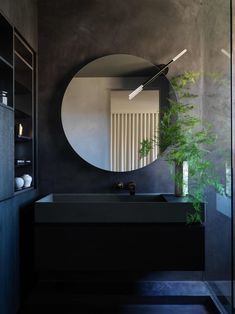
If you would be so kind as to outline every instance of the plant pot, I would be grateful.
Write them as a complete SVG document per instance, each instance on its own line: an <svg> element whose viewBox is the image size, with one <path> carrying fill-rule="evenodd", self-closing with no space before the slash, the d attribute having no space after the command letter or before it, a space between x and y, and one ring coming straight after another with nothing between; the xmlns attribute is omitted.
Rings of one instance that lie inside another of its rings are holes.
<svg viewBox="0 0 235 314"><path fill-rule="evenodd" d="M177 163L175 165L175 196L182 197L182 196L186 196L188 193L188 163L189 162L185 161L179 164L180 163Z"/></svg>

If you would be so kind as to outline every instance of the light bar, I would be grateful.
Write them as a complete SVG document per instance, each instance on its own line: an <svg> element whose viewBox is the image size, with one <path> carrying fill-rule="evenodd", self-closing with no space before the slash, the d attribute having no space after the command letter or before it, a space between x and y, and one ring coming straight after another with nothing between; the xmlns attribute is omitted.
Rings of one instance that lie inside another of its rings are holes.
<svg viewBox="0 0 235 314"><path fill-rule="evenodd" d="M221 49L221 52L229 58L231 58L231 57L230 53L225 50L226 49Z"/></svg>
<svg viewBox="0 0 235 314"><path fill-rule="evenodd" d="M177 56L172 59L173 61L174 62L182 56L187 52L187 49L184 49L184 50L177 55Z"/></svg>
<svg viewBox="0 0 235 314"><path fill-rule="evenodd" d="M142 91L144 86L142 85L139 86L139 87L134 90L130 95L129 93L129 100L131 100L138 94Z"/></svg>
<svg viewBox="0 0 235 314"><path fill-rule="evenodd" d="M130 94L129 95L129 100L131 100L143 90L144 88L145 87L155 80L170 64L174 62L182 56L187 52L187 49L185 49L182 51L177 55L170 61L161 69L151 78L148 80L143 84L138 87Z"/></svg>

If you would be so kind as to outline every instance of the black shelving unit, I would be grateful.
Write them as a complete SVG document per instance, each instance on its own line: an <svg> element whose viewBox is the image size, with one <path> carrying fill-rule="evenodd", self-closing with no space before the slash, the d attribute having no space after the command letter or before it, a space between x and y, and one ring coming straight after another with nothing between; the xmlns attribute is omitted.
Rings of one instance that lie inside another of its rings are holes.
<svg viewBox="0 0 235 314"><path fill-rule="evenodd" d="M25 136L21 136L17 135L15 138L15 141L18 142L26 142L34 140L31 138L33 137Z"/></svg>
<svg viewBox="0 0 235 314"><path fill-rule="evenodd" d="M13 66L13 28L7 20L1 15L0 16L0 26L1 34L0 39L1 37L0 54L0 58L12 66Z"/></svg>
<svg viewBox="0 0 235 314"><path fill-rule="evenodd" d="M0 114L0 201L14 196L14 178L23 176L25 174L29 174L33 179L31 187L26 189L22 189L22 192L31 189L35 188L35 108L36 98L35 94L36 62L36 58L35 53L11 24L1 13L0 16ZM15 188L15 193L19 193Z"/></svg>
<svg viewBox="0 0 235 314"><path fill-rule="evenodd" d="M0 87L0 201L12 197L14 193L14 155L13 151L14 147L13 125L14 115L14 99L13 95L14 81L13 77L14 73L13 54L13 27L4 16L0 14Z"/></svg>
<svg viewBox="0 0 235 314"><path fill-rule="evenodd" d="M13 28L7 20L0 14L0 38L1 42L0 49L0 105L9 107L13 109ZM1 92L5 92L6 96L6 102L2 102L1 97Z"/></svg>
<svg viewBox="0 0 235 314"><path fill-rule="evenodd" d="M21 37L18 33L14 32L14 86L15 118L15 177L20 177L27 173L33 178L31 188L34 187L35 181L35 128L35 75L35 56L34 52ZM14 191L17 193L28 190L28 188Z"/></svg>

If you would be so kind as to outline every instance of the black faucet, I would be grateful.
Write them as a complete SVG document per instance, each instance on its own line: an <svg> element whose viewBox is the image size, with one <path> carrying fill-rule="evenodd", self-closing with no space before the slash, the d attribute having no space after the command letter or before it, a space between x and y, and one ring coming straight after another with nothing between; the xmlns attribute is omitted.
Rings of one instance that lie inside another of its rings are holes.
<svg viewBox="0 0 235 314"><path fill-rule="evenodd" d="M130 194L131 195L135 195L136 183L132 181L131 181L127 183L127 189L129 190Z"/></svg>
<svg viewBox="0 0 235 314"><path fill-rule="evenodd" d="M115 187L120 190L124 190L124 189L129 191L130 195L135 195L136 183L132 181L131 181L126 184L122 183L124 182L119 182L115 184Z"/></svg>

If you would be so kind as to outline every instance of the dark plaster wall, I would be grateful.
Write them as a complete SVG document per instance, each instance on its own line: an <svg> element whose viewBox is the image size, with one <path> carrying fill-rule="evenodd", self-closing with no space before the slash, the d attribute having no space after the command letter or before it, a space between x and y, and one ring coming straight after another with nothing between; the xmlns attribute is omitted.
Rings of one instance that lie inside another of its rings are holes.
<svg viewBox="0 0 235 314"><path fill-rule="evenodd" d="M37 0L1 0L0 5L0 9L2 12L18 30L24 38L31 46L37 52L37 46L38 42L37 41Z"/></svg>
<svg viewBox="0 0 235 314"><path fill-rule="evenodd" d="M192 70L212 72L219 72L229 78L228 66L229 62L221 52L221 47L229 51L229 1L219 0L208 0L204 1L196 0L144 0L128 0L124 1L94 0L81 1L69 0L52 1L40 0L39 5L39 112L39 119L40 193L45 194L52 192L106 192L111 191L112 183L118 180L136 180L138 192L173 192L173 186L169 179L169 173L164 163L157 161L145 168L131 173L123 174L117 174L103 171L89 165L76 154L69 145L63 132L60 117L60 110L63 95L67 85L75 73L85 64L98 57L114 53L126 53L136 55L147 59L156 64L164 63L185 47L190 51L170 68L168 78L188 70ZM231 260L231 219L216 210L216 194L208 191L208 212L206 232L206 279L210 281L225 280L229 285ZM230 116L229 89L228 85L223 91L202 79L197 93L201 94L199 110L202 118L216 124L215 131L219 131L220 135L218 145L229 147ZM227 143L221 140L227 136ZM222 94L217 98L216 93Z"/></svg>
<svg viewBox="0 0 235 314"><path fill-rule="evenodd" d="M23 289L23 283L28 286L29 281L25 280L30 277L32 273L32 234L31 230L32 222L32 204L37 195L37 191L34 190L0 201L0 314L15 314L19 308ZM0 0L0 10L17 29L33 48L37 51L37 10L36 1L24 0ZM10 185L12 190L14 160L13 145L13 133L14 128L12 116L10 120L6 120L7 116L6 114L9 109L3 108L0 112L0 123L3 127L0 130L9 136L5 136L5 144L0 147L1 152L1 156L9 156L9 163L4 165L4 178L2 178L0 188L4 190ZM5 135L1 134L2 138ZM9 138L8 143L6 140Z"/></svg>
<svg viewBox="0 0 235 314"><path fill-rule="evenodd" d="M160 64L168 61L184 48L188 49L189 53L171 67L169 76L191 69L200 70L202 66L201 57L202 52L201 41L201 28L200 24L202 1L198 0L163 0L129 0L123 1L95 0L67 0L53 1L40 0L39 5L39 160L39 183L40 193L45 194L52 192L108 192L112 190L113 183L118 180L133 180L137 182L137 192L173 192L173 187L169 172L164 162L158 161L142 169L124 174L113 173L100 170L90 165L80 158L71 148L63 132L60 115L62 98L67 85L75 73L85 64L98 57L110 54L124 53L131 54L145 58L156 64Z"/></svg>

